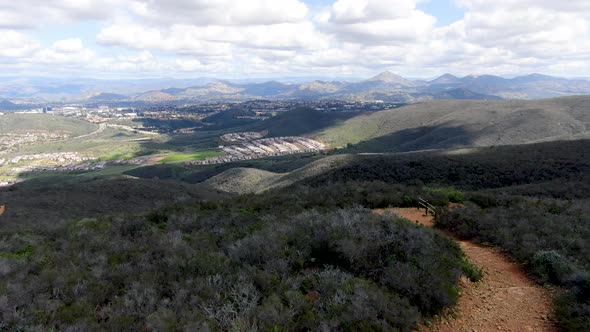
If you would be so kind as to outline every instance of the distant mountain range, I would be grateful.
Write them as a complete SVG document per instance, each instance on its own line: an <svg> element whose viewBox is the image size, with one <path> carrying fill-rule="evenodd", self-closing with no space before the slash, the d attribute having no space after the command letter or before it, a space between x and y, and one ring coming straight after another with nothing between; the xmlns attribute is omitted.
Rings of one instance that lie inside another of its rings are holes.
<svg viewBox="0 0 590 332"><path fill-rule="evenodd" d="M407 103L436 99L471 99L486 100L509 99L538 99L571 95L583 95L590 94L590 81L579 79L574 80L538 74L534 74L507 79L499 76L487 75L458 77L447 73L431 81L417 80L410 80L390 72L384 72L372 78L353 82L316 80L305 82L281 82L277 81L259 82L232 81L207 78L181 79L114 80L110 81L90 79L48 79L6 78L0 79L0 100L37 103L49 101L90 102L180 102L237 101L253 99L287 100L292 99L302 100L329 99L333 100L402 102Z"/></svg>

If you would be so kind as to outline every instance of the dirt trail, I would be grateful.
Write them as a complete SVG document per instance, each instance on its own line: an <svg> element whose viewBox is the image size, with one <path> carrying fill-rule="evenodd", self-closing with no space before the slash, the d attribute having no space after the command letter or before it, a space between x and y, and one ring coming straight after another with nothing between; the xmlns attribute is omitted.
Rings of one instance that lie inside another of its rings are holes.
<svg viewBox="0 0 590 332"><path fill-rule="evenodd" d="M495 249L468 242L456 240L472 263L484 270L484 279L478 283L472 283L465 279L461 279L461 297L456 307L443 317L437 318L432 327L421 327L420 331L458 332L465 331L513 331L517 332L536 331L557 331L551 320L552 307L551 298L545 289L530 281L519 265L510 261ZM421 223L430 228L433 224L433 218L414 208L406 209L390 209L398 216ZM385 213L383 209L377 213Z"/></svg>

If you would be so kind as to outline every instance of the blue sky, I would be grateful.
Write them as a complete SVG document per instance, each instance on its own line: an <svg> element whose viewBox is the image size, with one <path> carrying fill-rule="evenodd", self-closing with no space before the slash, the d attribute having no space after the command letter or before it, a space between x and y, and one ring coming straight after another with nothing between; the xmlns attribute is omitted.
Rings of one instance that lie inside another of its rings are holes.
<svg viewBox="0 0 590 332"><path fill-rule="evenodd" d="M418 9L422 10L427 13L434 15L437 19L437 26L444 26L458 21L462 19L464 15L464 10L457 5L455 1L449 0L432 0L427 2L419 3L417 6Z"/></svg>
<svg viewBox="0 0 590 332"><path fill-rule="evenodd" d="M220 0L213 2L202 0L29 0L20 2L0 3L0 71L4 74L56 76L133 77L190 77L211 76L233 78L303 76L340 77L368 76L386 70L414 77L431 77L447 72L459 75L488 73L509 76L538 72L562 76L590 76L590 46L590 1L576 0L560 3L546 0L296 0Z"/></svg>

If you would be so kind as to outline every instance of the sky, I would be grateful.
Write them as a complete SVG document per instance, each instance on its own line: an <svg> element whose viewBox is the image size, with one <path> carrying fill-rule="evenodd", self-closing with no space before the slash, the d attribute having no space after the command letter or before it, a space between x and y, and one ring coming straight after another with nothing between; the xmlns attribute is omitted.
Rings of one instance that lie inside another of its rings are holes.
<svg viewBox="0 0 590 332"><path fill-rule="evenodd" d="M410 77L430 78L447 72L457 75L492 74L510 77L524 74L537 73L568 77L590 77L590 0L557 1L553 0L17 0L0 0L0 76L32 76L122 78L166 77L187 78L206 77L231 78L330 77L367 77L386 70Z"/></svg>

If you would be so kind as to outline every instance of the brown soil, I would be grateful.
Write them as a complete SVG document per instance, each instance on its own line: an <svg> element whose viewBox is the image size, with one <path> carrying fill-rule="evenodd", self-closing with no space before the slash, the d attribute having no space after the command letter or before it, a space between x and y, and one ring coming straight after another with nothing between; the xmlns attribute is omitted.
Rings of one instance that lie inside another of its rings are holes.
<svg viewBox="0 0 590 332"><path fill-rule="evenodd" d="M530 280L519 265L509 260L495 249L468 242L457 240L471 262L484 270L484 279L477 283L473 283L464 278L461 280L460 291L461 295L458 304L442 317L437 317L430 327L423 326L418 330L423 331L455 332L470 331L557 331L556 327L551 320L552 310L551 298L547 291ZM398 208L389 210L399 216L425 225L429 227L433 226L433 216L424 216L424 210ZM385 213L385 210L378 210L377 213Z"/></svg>

